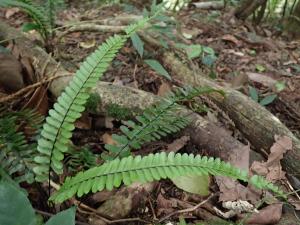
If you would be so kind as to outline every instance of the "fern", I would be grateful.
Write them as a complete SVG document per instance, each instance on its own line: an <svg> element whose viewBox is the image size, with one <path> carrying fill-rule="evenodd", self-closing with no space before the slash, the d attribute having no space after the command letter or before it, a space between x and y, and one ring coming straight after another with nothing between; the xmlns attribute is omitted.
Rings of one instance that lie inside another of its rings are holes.
<svg viewBox="0 0 300 225"><path fill-rule="evenodd" d="M93 167L97 165L97 161L98 155L93 153L88 147L84 147L80 149L70 148L68 152L68 156L65 158L64 163L68 168L68 171L73 172L77 171L80 169L88 169Z"/></svg>
<svg viewBox="0 0 300 225"><path fill-rule="evenodd" d="M18 120L22 120L22 123L30 124L25 128L28 130L28 127L36 131L30 135L35 135L35 133L39 127L43 118L31 110L25 110L20 112L10 112L5 115L1 115L0 122L0 159L1 177L5 179L5 174L14 178L15 181L20 182L26 181L31 184L34 180L34 174L32 170L35 163L33 159L35 153L36 145L28 143L23 133L18 130L20 126L18 124Z"/></svg>
<svg viewBox="0 0 300 225"><path fill-rule="evenodd" d="M123 46L130 35L138 29L144 26L148 22L150 18L145 18L137 23L128 27L125 31L127 35L116 35L107 39L97 50L88 57L77 72L72 80L58 99L54 105L54 109L51 109L41 132L41 137L38 142L38 149L40 156L35 157L35 161L40 165L34 168L37 175L36 177L38 181L44 181L50 178L50 174L51 168L56 174L61 174L63 170L63 166L62 161L64 157L64 154L68 149L67 145L72 135L72 132L75 128L74 123L76 119L80 118L81 114L85 109L85 104L89 96L90 89L96 86L96 83L106 70L117 53Z"/></svg>
<svg viewBox="0 0 300 225"><path fill-rule="evenodd" d="M140 149L142 144L160 139L161 137L171 133L176 132L188 125L189 121L187 115L180 114L181 107L178 103L181 101L187 101L199 95L215 91L217 91L209 87L195 88L188 87L183 89L178 89L175 93L171 93L168 97L157 104L146 109L142 115L136 117L137 123L131 120L126 122L126 126L122 125L120 128L123 134L124 135L112 135L113 140L118 144L116 145L105 144L105 148L109 151L109 154L104 154L102 155L104 159L113 159L120 156L121 157L129 156L131 149Z"/></svg>
<svg viewBox="0 0 300 225"><path fill-rule="evenodd" d="M75 177L68 177L58 192L51 196L50 200L52 200L57 203L63 202L76 194L79 197L90 192L94 193L106 189L111 190L115 187L119 187L123 181L125 185L129 185L134 182L150 182L156 180L169 178L171 179L179 176L190 175L209 175L207 174L222 176L226 176L244 181L247 181L259 188L265 188L281 195L284 193L272 184L267 182L265 179L255 176L249 179L247 173L231 166L230 164L224 162L219 159L197 156L185 154L176 154L172 152L167 155L165 152L148 155L144 157L139 156L135 157L130 156L122 159L117 159L107 162L102 165L77 174Z"/></svg>
<svg viewBox="0 0 300 225"><path fill-rule="evenodd" d="M34 21L38 26L38 29L44 40L48 40L47 39L49 35L50 28L50 24L49 20L46 15L45 10L44 8L34 3L30 0L0 0L0 6L5 7L17 7L25 11Z"/></svg>

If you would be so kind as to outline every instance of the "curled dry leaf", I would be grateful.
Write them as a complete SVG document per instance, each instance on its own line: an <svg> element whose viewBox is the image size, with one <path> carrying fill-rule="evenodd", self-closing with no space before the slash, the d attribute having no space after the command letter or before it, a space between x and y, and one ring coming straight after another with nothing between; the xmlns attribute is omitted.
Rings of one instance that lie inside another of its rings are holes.
<svg viewBox="0 0 300 225"><path fill-rule="evenodd" d="M283 156L288 150L292 150L292 139L286 136L275 136L275 141L276 141L271 148L270 151L267 162L253 162L252 166L251 167L251 171L257 174L264 176L266 176L269 181L275 181L286 178L285 177L285 173L282 169L280 162L280 161L283 157Z"/></svg>

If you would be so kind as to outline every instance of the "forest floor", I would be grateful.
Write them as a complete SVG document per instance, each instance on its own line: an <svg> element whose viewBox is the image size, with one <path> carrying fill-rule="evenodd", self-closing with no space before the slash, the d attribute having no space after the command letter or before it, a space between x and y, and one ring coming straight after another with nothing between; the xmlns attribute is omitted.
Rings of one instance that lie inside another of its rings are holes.
<svg viewBox="0 0 300 225"><path fill-rule="evenodd" d="M240 91L254 100L259 102L283 122L296 137L300 138L300 41L290 40L288 36L280 31L277 21L264 22L259 25L254 25L250 22L239 21L231 16L232 10L202 10L190 7L181 11L175 16L175 20L180 22L178 29L182 30L181 43L188 45L199 45L213 49L216 60L209 66L204 55L187 61L189 65L196 67L214 81ZM133 200L142 202L133 204L129 214L124 215L125 219L112 216L108 217L117 224L167 224L170 220L174 225L181 218L180 224L190 223L199 224L220 219L219 225L224 223L225 218L215 208L222 209L222 203L230 199L241 199L241 192L230 193L230 197L219 192L218 183L211 180L211 186L210 190L212 198L206 202L202 202L207 198L185 192L175 186L171 181L164 180L155 184L155 188L149 192L145 191ZM176 83L165 78L146 64L144 59L157 59L169 72L169 66L162 63L162 51L154 49L145 42L143 58L138 53L129 41L120 52L109 69L101 80L122 86L127 86L150 92L159 96L164 96ZM87 31L67 32L60 40L54 38L55 46L53 57L68 71L75 72L79 67L81 62L103 42L108 37L114 32L104 31L93 32ZM93 153L100 155L104 148L104 144L109 144L113 142L111 135L118 132L122 121L108 116L86 113L76 124L76 128L72 140L76 146L88 146ZM77 3L73 3L57 14L57 21L58 27L71 23L83 21L92 21L96 24L100 21L107 20L107 24L117 19L122 15L134 15L140 12L141 8L127 5L99 6ZM300 225L300 221L294 218L294 209L288 206L282 211L283 203L265 204L260 208L259 213L236 213L231 221L242 221L251 224L278 224L281 218L287 220L285 212ZM189 137L177 134L146 145L140 150L134 153L144 155L151 152L156 152L176 147L181 152L191 152L195 154L210 154L206 149L202 149L190 142ZM96 212L77 210L77 220L84 224L101 224L101 216L97 215L97 209L102 203L116 194L117 190L112 191L104 191L84 197L81 201ZM232 121L217 108L212 108L199 113L206 119L227 130L229 134L239 141L246 145L250 145L249 150L256 150L242 133L232 125ZM15 99L9 103L15 109L20 109L26 105L30 107L38 107L40 112L46 116L55 99L49 91L46 95L39 93L39 97L32 98L32 93L21 100ZM19 29L24 22L29 21L28 17L16 8L10 9L0 9L0 18L12 26ZM45 198L39 193L35 187L26 186L33 206L41 211L50 212L54 209L46 207L41 201L46 202ZM251 159L250 166L267 160L270 155L266 154L255 155L255 159ZM246 199L253 204L262 198L256 193L252 193L248 191ZM110 211L126 209L126 200L114 203L123 207L111 205ZM274 151L280 151L278 145L288 145L288 140L277 140L272 147ZM33 31L26 35L38 44L38 35ZM284 174L277 181L284 185L288 183ZM296 209L300 209L297 196L292 198ZM63 29L58 29L58 35L69 29L68 25ZM208 108L211 104L202 99ZM8 96L3 89L1 96ZM199 207L194 207L201 202L205 203ZM299 188L299 184L293 185L294 189ZM239 191L244 193L247 191L239 188ZM72 203L68 202L62 208ZM81 166L77 171L85 167ZM107 214L101 211L101 215Z"/></svg>

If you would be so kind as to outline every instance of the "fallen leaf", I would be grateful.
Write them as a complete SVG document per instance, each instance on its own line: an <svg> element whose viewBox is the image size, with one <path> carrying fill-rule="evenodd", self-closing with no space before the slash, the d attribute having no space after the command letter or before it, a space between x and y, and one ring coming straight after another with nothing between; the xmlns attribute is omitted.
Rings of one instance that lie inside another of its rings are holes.
<svg viewBox="0 0 300 225"><path fill-rule="evenodd" d="M226 177L221 177L217 176L216 181L219 187L220 191L219 201L225 201L248 200L248 188L244 186L238 182L230 178ZM246 171L249 171L250 145L246 145L239 149L233 149L231 154L228 159L229 162L236 167L237 167ZM244 152L241 155L240 152Z"/></svg>
<svg viewBox="0 0 300 225"><path fill-rule="evenodd" d="M93 40L89 40L84 42L80 42L79 46L85 49L88 49L93 47L97 44L96 43L95 39L91 39Z"/></svg>
<svg viewBox="0 0 300 225"><path fill-rule="evenodd" d="M259 211L258 213L252 213L250 217L246 220L246 224L255 224L260 225L273 224L277 224L279 221L282 215L282 203L277 203L279 204L275 204L267 206Z"/></svg>
<svg viewBox="0 0 300 225"><path fill-rule="evenodd" d="M277 136L276 134L275 139L276 142L273 145L270 150L271 153L270 154L267 161L267 165L269 166L280 161L283 157L283 154L287 152L288 150L292 150L292 141L290 137L284 136Z"/></svg>
<svg viewBox="0 0 300 225"><path fill-rule="evenodd" d="M206 175L200 175L202 176L196 175L194 176L181 176L171 179L174 184L179 188L187 192L200 195L201 196L205 196L209 195L210 191L209 193L210 178L211 180L210 176Z"/></svg>
<svg viewBox="0 0 300 225"><path fill-rule="evenodd" d="M271 88L272 87L276 84L277 81L270 77L266 75L265 75L258 73L248 72L246 73L249 79L250 80L255 82L258 83L262 84L263 86Z"/></svg>
<svg viewBox="0 0 300 225"><path fill-rule="evenodd" d="M283 154L287 152L288 150L292 150L292 139L286 136L275 136L275 142L271 148L270 151L267 162L253 162L253 163L251 167L251 171L256 173L257 174L266 176L267 180L270 181L275 181L280 180L285 178L285 173L282 169L280 162L280 161L283 157Z"/></svg>
<svg viewBox="0 0 300 225"><path fill-rule="evenodd" d="M240 74L236 76L230 81L231 85L231 86L235 88L240 87L248 83L248 79L249 80L247 75L244 73L240 73Z"/></svg>
<svg viewBox="0 0 300 225"><path fill-rule="evenodd" d="M90 130L92 126L92 119L87 113L83 113L81 117L77 120L76 119L75 126L76 128L86 130Z"/></svg>
<svg viewBox="0 0 300 225"><path fill-rule="evenodd" d="M241 44L241 43L237 38L232 35L228 34L224 35L222 38L222 40L227 41L229 41L233 43L238 46L242 45Z"/></svg>
<svg viewBox="0 0 300 225"><path fill-rule="evenodd" d="M112 139L112 135L111 135L107 133L106 133L102 135L102 142L103 140L104 144L117 145L118 143Z"/></svg>
<svg viewBox="0 0 300 225"><path fill-rule="evenodd" d="M8 19L12 16L20 11L20 9L18 8L12 7L14 8L10 8L6 10L5 14L5 18Z"/></svg>
<svg viewBox="0 0 300 225"><path fill-rule="evenodd" d="M47 92L47 88L46 88L42 85L35 89L34 93L33 94L29 100L23 107L23 109L28 108L32 109L36 109L41 115L47 115L49 108L48 97Z"/></svg>
<svg viewBox="0 0 300 225"><path fill-rule="evenodd" d="M158 91L157 95L160 96L166 96L169 92L170 94L171 89L170 85L168 83L164 82L160 85L160 86L158 90Z"/></svg>

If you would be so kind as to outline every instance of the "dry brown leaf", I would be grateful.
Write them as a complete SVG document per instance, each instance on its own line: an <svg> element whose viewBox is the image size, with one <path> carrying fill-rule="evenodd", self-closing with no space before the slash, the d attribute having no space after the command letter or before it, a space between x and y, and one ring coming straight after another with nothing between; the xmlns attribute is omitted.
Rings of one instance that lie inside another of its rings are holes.
<svg viewBox="0 0 300 225"><path fill-rule="evenodd" d="M242 185L238 182L232 179L225 177L216 177L216 181L219 187L220 191L220 193L219 200L223 202L224 201L229 201L244 200L246 201L250 199L254 199L254 197L249 192L248 188ZM249 163L250 145L245 145L242 150L237 149L233 149L231 154L229 157L228 161L234 166L244 170L247 171L249 170ZM241 155L240 152L244 152Z"/></svg>
<svg viewBox="0 0 300 225"><path fill-rule="evenodd" d="M227 35L222 36L222 40L227 41L229 41L233 43L238 46L242 45L241 44L241 43L237 38L230 34L225 34Z"/></svg>
<svg viewBox="0 0 300 225"><path fill-rule="evenodd" d="M12 16L20 11L20 9L18 8L12 7L14 8L10 8L6 10L5 14L5 18L8 19Z"/></svg>
<svg viewBox="0 0 300 225"><path fill-rule="evenodd" d="M281 219L282 213L282 205L283 204L280 203L276 204L270 205L260 210L259 213L252 213L249 219L246 220L246 224L253 224L262 225L273 224L277 224L280 219Z"/></svg>
<svg viewBox="0 0 300 225"><path fill-rule="evenodd" d="M36 77L35 76L34 69L31 62L30 58L26 57L21 57L21 59L20 60L22 65L24 69L24 73L23 76L25 83L30 84L34 83L38 81Z"/></svg>
<svg viewBox="0 0 300 225"><path fill-rule="evenodd" d="M157 198L157 215L159 216L163 214L168 214L172 213L175 209L173 208L177 207L177 203L174 201L164 198L162 194L160 193Z"/></svg>
<svg viewBox="0 0 300 225"><path fill-rule="evenodd" d="M248 72L246 73L249 79L249 80L253 81L257 83L259 83L266 87L272 88L276 83L277 81L270 77L266 75L260 74L258 73Z"/></svg>
<svg viewBox="0 0 300 225"><path fill-rule="evenodd" d="M112 139L112 135L111 135L107 133L106 133L102 135L102 142L103 140L104 144L117 145L117 142Z"/></svg>
<svg viewBox="0 0 300 225"><path fill-rule="evenodd" d="M275 141L276 141L271 148L270 151L267 162L253 162L252 166L251 167L251 171L256 173L257 174L261 175L266 176L267 180L271 181L275 181L280 180L285 178L285 173L282 169L280 162L280 161L283 157L283 154L287 152L288 150L292 150L292 139L286 136L275 136Z"/></svg>
<svg viewBox="0 0 300 225"><path fill-rule="evenodd" d="M48 97L47 93L47 89L43 86L38 86L40 87L36 88L33 94L29 100L23 107L24 109L26 108L35 109L42 115L47 115L49 108Z"/></svg>
<svg viewBox="0 0 300 225"><path fill-rule="evenodd" d="M92 118L90 116L89 117L87 113L83 113L81 117L77 120L76 119L75 126L75 127L81 129L86 130L90 130L92 126Z"/></svg>
<svg viewBox="0 0 300 225"><path fill-rule="evenodd" d="M95 39L91 39L93 40L88 40L84 42L80 42L79 46L85 49L88 49L93 47L97 44L96 43Z"/></svg>
<svg viewBox="0 0 300 225"><path fill-rule="evenodd" d="M160 96L166 96L166 94L168 94L171 90L171 88L169 84L164 82L160 85L160 86L158 90L158 91L157 95Z"/></svg>
<svg viewBox="0 0 300 225"><path fill-rule="evenodd" d="M244 73L240 73L240 74L234 77L230 82L232 87L240 87L246 84L247 82L248 84L248 76Z"/></svg>

